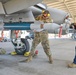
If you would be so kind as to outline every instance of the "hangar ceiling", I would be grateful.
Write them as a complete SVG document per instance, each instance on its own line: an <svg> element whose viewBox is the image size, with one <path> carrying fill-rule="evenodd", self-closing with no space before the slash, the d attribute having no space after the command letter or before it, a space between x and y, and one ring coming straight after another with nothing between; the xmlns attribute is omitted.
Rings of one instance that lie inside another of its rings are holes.
<svg viewBox="0 0 76 75"><path fill-rule="evenodd" d="M55 8L65 10L63 11L69 12L75 23L76 21L76 0L43 0L43 3L47 4L47 6Z"/></svg>

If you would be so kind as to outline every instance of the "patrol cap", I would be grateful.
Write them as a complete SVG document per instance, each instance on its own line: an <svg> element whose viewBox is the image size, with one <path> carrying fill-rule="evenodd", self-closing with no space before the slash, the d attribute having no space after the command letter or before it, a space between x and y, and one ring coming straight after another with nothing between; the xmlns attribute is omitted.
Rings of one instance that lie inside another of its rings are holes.
<svg viewBox="0 0 76 75"><path fill-rule="evenodd" d="M42 12L43 14L47 13L48 15L49 11L47 10L43 10Z"/></svg>

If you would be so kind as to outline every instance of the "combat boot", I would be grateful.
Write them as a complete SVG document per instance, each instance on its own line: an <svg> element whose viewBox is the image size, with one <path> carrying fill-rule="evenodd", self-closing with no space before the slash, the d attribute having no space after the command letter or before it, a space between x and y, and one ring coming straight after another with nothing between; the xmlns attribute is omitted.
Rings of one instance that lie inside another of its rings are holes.
<svg viewBox="0 0 76 75"><path fill-rule="evenodd" d="M0 54L5 54L7 52L2 48L0 48Z"/></svg>
<svg viewBox="0 0 76 75"><path fill-rule="evenodd" d="M68 68L76 68L76 64L72 63L70 64L68 64Z"/></svg>
<svg viewBox="0 0 76 75"><path fill-rule="evenodd" d="M32 60L32 56L30 56L24 61L27 62L33 61Z"/></svg>
<svg viewBox="0 0 76 75"><path fill-rule="evenodd" d="M26 62L26 63L31 61L32 60L32 56L30 56L26 59L19 62Z"/></svg>
<svg viewBox="0 0 76 75"><path fill-rule="evenodd" d="M52 56L50 54L49 56L49 61L52 65L53 61Z"/></svg>

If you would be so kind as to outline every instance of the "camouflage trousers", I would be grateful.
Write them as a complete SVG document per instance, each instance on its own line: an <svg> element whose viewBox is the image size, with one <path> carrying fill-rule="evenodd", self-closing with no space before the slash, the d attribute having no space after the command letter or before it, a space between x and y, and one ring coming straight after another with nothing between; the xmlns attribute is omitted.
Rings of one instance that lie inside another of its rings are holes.
<svg viewBox="0 0 76 75"><path fill-rule="evenodd" d="M35 49L40 42L41 42L42 45L45 53L46 53L47 56L51 55L49 43L48 36L48 31L46 30L44 30L40 32L35 32L34 41L33 39L31 50L30 55L33 55L35 51Z"/></svg>

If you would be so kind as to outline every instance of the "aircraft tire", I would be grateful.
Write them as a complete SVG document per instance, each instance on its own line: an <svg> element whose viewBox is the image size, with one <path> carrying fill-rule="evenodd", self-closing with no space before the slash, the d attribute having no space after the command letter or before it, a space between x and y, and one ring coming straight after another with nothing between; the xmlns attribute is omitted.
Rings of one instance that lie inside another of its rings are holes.
<svg viewBox="0 0 76 75"><path fill-rule="evenodd" d="M21 41L25 44L22 48L18 49L15 49L16 53L19 55L24 55L24 53L29 51L30 47L29 43L27 39L21 39Z"/></svg>

